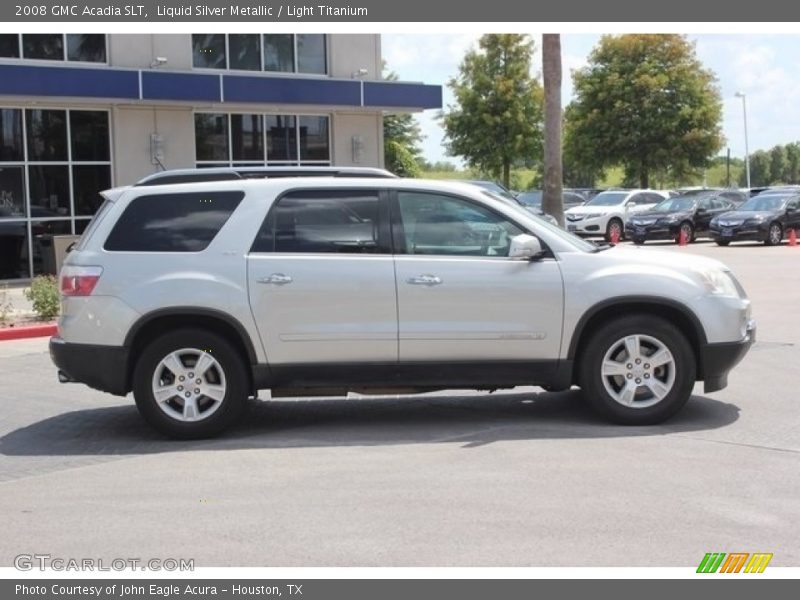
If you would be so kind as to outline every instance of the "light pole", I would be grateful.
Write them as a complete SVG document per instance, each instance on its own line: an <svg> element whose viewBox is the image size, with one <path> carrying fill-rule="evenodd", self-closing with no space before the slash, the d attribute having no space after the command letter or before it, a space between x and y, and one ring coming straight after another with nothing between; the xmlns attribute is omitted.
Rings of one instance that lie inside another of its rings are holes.
<svg viewBox="0 0 800 600"><path fill-rule="evenodd" d="M738 91L740 92L736 92L735 96L742 99L745 141L745 155L746 177L747 188L751 188L749 155L748 142L747 113L746 108L746 93Z"/></svg>

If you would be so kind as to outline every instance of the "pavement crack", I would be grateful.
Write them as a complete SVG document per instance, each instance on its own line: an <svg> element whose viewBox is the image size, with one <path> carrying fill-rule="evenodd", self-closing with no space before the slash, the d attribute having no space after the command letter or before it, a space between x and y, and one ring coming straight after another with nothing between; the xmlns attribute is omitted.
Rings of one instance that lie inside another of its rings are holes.
<svg viewBox="0 0 800 600"><path fill-rule="evenodd" d="M677 434L674 436L693 440L719 444L729 445L756 449L789 453L796 454L800 454L800 449L782 448L756 444L752 444L722 440L718 440L707 438L683 434Z"/></svg>

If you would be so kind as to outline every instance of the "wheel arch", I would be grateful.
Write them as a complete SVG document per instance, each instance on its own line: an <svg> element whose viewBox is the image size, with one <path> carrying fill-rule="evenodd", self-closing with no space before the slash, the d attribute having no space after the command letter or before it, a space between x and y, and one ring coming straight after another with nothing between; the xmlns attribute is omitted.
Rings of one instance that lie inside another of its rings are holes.
<svg viewBox="0 0 800 600"><path fill-rule="evenodd" d="M639 296L624 296L610 299L595 304L583 314L575 328L568 350L567 360L573 365L572 381L575 382L582 351L586 346L586 342L600 326L609 320L619 316L637 313L662 317L675 325L686 337L690 342L695 358L698 379L702 378L701 348L707 343L705 331L697 315L689 308L680 302L659 297Z"/></svg>
<svg viewBox="0 0 800 600"><path fill-rule="evenodd" d="M220 335L232 343L246 363L251 366L258 363L256 352L251 340L245 328L239 321L227 314L218 310L192 307L171 307L153 311L142 316L130 329L125 339L124 347L128 349L127 374L127 388L131 387L132 374L137 356L150 341L167 332L187 328L203 329ZM251 373L252 368L246 370Z"/></svg>

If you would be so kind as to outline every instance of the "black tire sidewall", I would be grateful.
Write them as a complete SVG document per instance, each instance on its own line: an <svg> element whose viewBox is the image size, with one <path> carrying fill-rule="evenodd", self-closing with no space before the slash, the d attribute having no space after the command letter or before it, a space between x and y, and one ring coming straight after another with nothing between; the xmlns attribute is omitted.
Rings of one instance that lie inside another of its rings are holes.
<svg viewBox="0 0 800 600"><path fill-rule="evenodd" d="M194 439L210 437L218 434L235 423L243 413L249 393L248 378L245 362L233 346L224 338L216 334L200 330L183 329L164 334L148 344L138 358L133 375L133 391L138 410L148 423L163 434L177 439ZM152 380L155 368L166 355L175 350L188 347L203 349L213 355L224 372L226 383L226 394L221 404L212 415L200 421L194 422L180 422L168 416L157 404L152 392Z"/></svg>
<svg viewBox="0 0 800 600"><path fill-rule="evenodd" d="M772 223L768 228L767 232L767 236L765 241L766 245L773 246L780 245L783 238L784 233L783 228L779 223ZM773 242L771 232L776 225L780 230L781 234L780 238L777 242Z"/></svg>
<svg viewBox="0 0 800 600"><path fill-rule="evenodd" d="M644 315L632 315L616 319L603 325L591 336L579 360L579 380L584 396L597 411L614 422L627 425L650 425L660 423L669 418L681 409L691 396L696 374L696 365L694 353L689 342L684 335L667 321L659 317ZM601 368L602 360L609 347L621 338L633 334L650 335L665 344L672 354L675 361L676 379L671 390L663 400L653 406L645 408L633 408L624 406L615 401L606 391L602 381Z"/></svg>

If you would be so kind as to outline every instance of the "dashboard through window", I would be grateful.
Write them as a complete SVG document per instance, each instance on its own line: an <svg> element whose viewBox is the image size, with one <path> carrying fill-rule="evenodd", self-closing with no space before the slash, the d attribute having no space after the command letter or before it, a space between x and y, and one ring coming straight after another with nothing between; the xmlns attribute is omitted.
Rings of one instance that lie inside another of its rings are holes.
<svg viewBox="0 0 800 600"><path fill-rule="evenodd" d="M450 196L424 192L399 191L397 195L402 228L402 237L406 254L429 255L504 257L508 255L511 238L524 232L520 227L496 213L473 202Z"/></svg>

